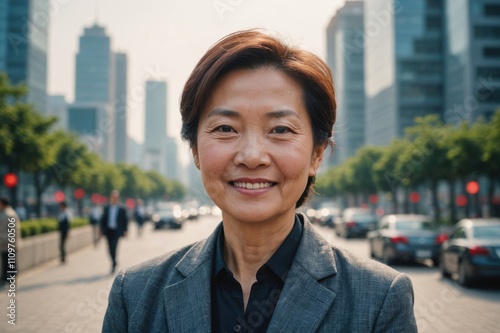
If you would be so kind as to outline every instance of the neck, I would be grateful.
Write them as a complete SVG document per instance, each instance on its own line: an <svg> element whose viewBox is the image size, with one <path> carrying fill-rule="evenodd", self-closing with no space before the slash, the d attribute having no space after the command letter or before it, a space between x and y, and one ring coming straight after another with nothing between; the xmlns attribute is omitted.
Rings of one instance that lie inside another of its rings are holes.
<svg viewBox="0 0 500 333"><path fill-rule="evenodd" d="M229 268L237 280L241 283L251 281L255 281L257 272L260 267L267 262L283 242L293 228L295 217L295 212L293 211L289 214L271 222L261 223L243 223L224 218L223 224L225 241L224 246L224 257Z"/></svg>

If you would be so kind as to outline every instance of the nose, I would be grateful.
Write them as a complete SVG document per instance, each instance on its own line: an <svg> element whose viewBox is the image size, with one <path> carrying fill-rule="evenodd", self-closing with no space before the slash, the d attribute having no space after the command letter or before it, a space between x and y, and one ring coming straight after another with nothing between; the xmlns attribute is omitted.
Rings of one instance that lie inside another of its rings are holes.
<svg viewBox="0 0 500 333"><path fill-rule="evenodd" d="M234 163L238 166L244 166L250 169L254 169L260 167L264 167L270 165L271 161L269 153L268 146L265 139L261 135L253 133L248 133L241 138L239 144L237 152L234 159Z"/></svg>

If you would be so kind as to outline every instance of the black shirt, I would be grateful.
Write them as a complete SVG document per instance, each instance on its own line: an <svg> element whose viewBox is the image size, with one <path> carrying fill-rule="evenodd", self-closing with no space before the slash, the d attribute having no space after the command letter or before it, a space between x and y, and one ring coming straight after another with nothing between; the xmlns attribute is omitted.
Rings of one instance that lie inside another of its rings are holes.
<svg viewBox="0 0 500 333"><path fill-rule="evenodd" d="M212 276L211 291L212 325L212 332L216 333L247 332L257 333L266 332L272 317L287 275L290 269L300 242L303 227L298 217L296 216L294 225L290 233L269 260L256 273L257 282L252 285L245 313L241 286L227 266L223 256L224 236L223 228L221 228L217 238Z"/></svg>

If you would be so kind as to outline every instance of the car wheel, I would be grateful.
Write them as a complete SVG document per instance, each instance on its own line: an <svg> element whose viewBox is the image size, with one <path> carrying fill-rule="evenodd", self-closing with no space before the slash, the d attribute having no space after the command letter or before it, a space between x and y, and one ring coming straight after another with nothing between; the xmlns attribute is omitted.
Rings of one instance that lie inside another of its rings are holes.
<svg viewBox="0 0 500 333"><path fill-rule="evenodd" d="M384 264L389 265L393 263L393 258L391 258L390 251L388 247L384 247L383 249L382 258L383 263L386 263Z"/></svg>
<svg viewBox="0 0 500 333"><path fill-rule="evenodd" d="M471 282L471 281L470 277L466 274L465 264L462 260L462 262L460 262L458 272L458 284L464 287L470 286Z"/></svg>
<svg viewBox="0 0 500 333"><path fill-rule="evenodd" d="M451 275L446 269L443 258L442 257L439 261L439 267L441 275L444 278L449 278Z"/></svg>
<svg viewBox="0 0 500 333"><path fill-rule="evenodd" d="M370 242L369 244L370 248L370 257L374 259L376 259L376 256L373 250L373 245L371 241Z"/></svg>

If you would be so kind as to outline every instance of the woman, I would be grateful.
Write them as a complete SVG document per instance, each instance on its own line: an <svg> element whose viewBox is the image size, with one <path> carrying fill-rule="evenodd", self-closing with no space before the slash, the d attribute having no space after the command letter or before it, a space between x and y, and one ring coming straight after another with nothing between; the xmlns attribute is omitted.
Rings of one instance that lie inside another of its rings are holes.
<svg viewBox="0 0 500 333"><path fill-rule="evenodd" d="M330 71L324 62L311 53L286 46L275 38L257 31L243 31L229 35L210 48L196 66L187 82L181 99L182 135L190 144L196 166L200 170L205 190L222 211L223 221L209 238L130 269L121 271L114 282L103 327L104 332L393 332L417 332L413 311L413 291L409 277L383 265L332 246L315 231L305 217L295 212L308 196L325 150L329 144L335 119L336 104Z"/></svg>

